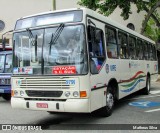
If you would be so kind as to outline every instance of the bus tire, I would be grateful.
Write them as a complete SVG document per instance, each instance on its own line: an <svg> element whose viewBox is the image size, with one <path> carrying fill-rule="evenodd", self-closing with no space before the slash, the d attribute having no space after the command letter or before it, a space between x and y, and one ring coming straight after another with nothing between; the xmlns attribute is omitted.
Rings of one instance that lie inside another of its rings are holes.
<svg viewBox="0 0 160 133"><path fill-rule="evenodd" d="M149 76L147 76L146 85L146 86L143 90L143 94L148 95L150 92L150 80Z"/></svg>
<svg viewBox="0 0 160 133"><path fill-rule="evenodd" d="M106 95L106 106L101 109L100 111L100 115L104 117L107 117L111 115L113 111L115 100L114 95L112 89L114 88L108 87L108 89Z"/></svg>
<svg viewBox="0 0 160 133"><path fill-rule="evenodd" d="M11 94L3 94L2 96L5 100L10 101L11 99Z"/></svg>

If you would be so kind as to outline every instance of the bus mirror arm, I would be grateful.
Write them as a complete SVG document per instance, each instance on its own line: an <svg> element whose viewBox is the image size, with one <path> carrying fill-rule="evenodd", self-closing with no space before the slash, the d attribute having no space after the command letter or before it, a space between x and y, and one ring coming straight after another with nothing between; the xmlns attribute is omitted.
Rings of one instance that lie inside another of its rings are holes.
<svg viewBox="0 0 160 133"><path fill-rule="evenodd" d="M90 27L91 41L94 45L96 34L96 24L89 19L88 18L88 23ZM92 31L91 26L92 24L94 28L93 29Z"/></svg>
<svg viewBox="0 0 160 133"><path fill-rule="evenodd" d="M95 29L96 28L96 24L89 19L88 20L88 24L91 25L91 24L94 25Z"/></svg>
<svg viewBox="0 0 160 133"><path fill-rule="evenodd" d="M93 31L95 36L96 30L96 24L89 19L88 18L88 23L89 25L93 25L94 26L94 30Z"/></svg>

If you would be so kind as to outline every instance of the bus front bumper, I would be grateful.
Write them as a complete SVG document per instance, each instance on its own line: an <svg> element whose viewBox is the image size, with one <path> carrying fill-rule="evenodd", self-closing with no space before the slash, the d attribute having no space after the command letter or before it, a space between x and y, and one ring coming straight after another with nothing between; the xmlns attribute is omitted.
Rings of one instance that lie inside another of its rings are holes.
<svg viewBox="0 0 160 133"><path fill-rule="evenodd" d="M90 112L89 99L68 99L65 101L41 101L31 100L33 101L29 100L24 100L24 98L18 98L12 97L11 100L11 104L13 108L29 109L32 110L39 110L55 112L67 112L84 113L88 113Z"/></svg>
<svg viewBox="0 0 160 133"><path fill-rule="evenodd" d="M10 95L11 91L11 86L0 86L0 93L9 93Z"/></svg>

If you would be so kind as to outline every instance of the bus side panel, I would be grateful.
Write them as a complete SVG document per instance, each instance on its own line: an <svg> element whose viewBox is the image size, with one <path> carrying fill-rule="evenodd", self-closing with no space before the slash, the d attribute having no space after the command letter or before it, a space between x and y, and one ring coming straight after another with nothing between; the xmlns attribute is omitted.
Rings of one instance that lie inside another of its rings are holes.
<svg viewBox="0 0 160 133"><path fill-rule="evenodd" d="M158 65L157 61L150 61L150 71L151 77L151 81L156 81L158 76Z"/></svg>
<svg viewBox="0 0 160 133"><path fill-rule="evenodd" d="M140 67L139 71L141 71L141 73L139 77L140 80L139 85L139 90L144 88L146 85L146 78L147 72L146 65L147 67L146 62L145 60L139 60Z"/></svg>
<svg viewBox="0 0 160 133"><path fill-rule="evenodd" d="M106 100L105 92L107 88L105 85L107 82L107 75L105 71L105 65L104 65L100 72L99 73L99 74L92 75L92 73L90 77L91 89L91 111L93 111L98 109L106 105L105 98Z"/></svg>
<svg viewBox="0 0 160 133"><path fill-rule="evenodd" d="M117 72L119 75L119 82L118 80L119 84L118 83L119 87L119 99L120 99L132 93L130 89L130 86L129 85L131 81L130 80L130 79L132 75L131 76L130 64L130 60L128 59L118 59L120 60L116 60L117 66L118 64L117 68Z"/></svg>
<svg viewBox="0 0 160 133"><path fill-rule="evenodd" d="M144 73L141 69L141 62L138 60L130 60L130 66L131 74L129 87L132 93L133 93L139 90L140 86L140 83L144 80L140 77L145 75L144 74Z"/></svg>

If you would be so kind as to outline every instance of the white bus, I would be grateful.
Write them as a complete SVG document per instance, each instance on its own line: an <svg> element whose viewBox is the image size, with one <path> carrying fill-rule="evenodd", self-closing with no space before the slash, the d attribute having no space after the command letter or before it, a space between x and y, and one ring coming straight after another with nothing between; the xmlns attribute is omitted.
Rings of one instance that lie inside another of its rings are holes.
<svg viewBox="0 0 160 133"><path fill-rule="evenodd" d="M12 88L12 93L11 104L13 108L19 108L33 110L40 110L47 111L51 113L58 112L90 113L98 109L104 117L112 114L115 101L131 94L143 88L144 94L149 94L150 88L150 81L155 79L157 76L158 68L155 43L149 39L103 16L92 10L84 8L79 8L77 9L63 10L34 15L21 18L16 22L13 38L13 65Z"/></svg>

